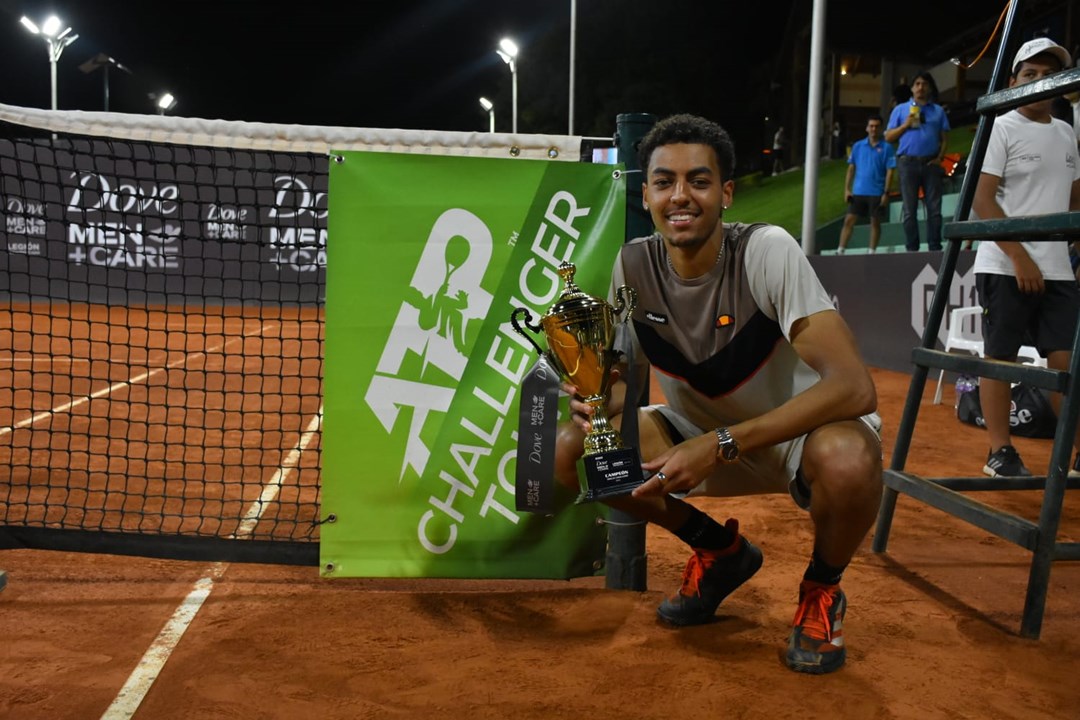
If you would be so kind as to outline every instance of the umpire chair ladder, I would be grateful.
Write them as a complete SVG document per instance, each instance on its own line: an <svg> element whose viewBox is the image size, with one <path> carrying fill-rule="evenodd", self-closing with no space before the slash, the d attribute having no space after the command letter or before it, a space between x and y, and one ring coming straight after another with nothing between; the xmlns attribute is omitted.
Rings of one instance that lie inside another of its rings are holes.
<svg viewBox="0 0 1080 720"><path fill-rule="evenodd" d="M914 368L889 468L884 473L884 491L871 550L878 553L886 551L898 493L906 494L1030 551L1032 557L1020 631L1022 637L1036 639L1040 636L1052 561L1080 559L1080 542L1057 542L1065 490L1080 487L1080 480L1068 476L1080 405L1080 322L1073 343L1071 361L1067 372L939 351L934 348L949 297L961 245L965 240L1063 242L1080 235L1080 212L988 220L967 220L996 114L1039 100L1058 96L1080 88L1080 69L1075 68L1023 86L992 91L1005 85L1012 69L1006 65L1019 44L1013 41L1018 0L1009 5L989 92L977 101L979 120L953 221L944 226L944 236L947 241L920 345L911 352ZM904 469L928 374L931 368L1011 382L1024 382L1043 389L1064 394L1047 475L1024 478L961 477L927 478L908 473ZM1003 511L963 493L990 490L1043 490L1039 523Z"/></svg>

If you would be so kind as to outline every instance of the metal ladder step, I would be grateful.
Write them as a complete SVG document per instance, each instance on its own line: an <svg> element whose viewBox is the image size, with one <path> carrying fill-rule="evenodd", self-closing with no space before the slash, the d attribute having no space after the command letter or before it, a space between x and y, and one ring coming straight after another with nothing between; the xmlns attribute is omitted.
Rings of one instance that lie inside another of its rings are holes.
<svg viewBox="0 0 1080 720"><path fill-rule="evenodd" d="M944 370L1014 383L1023 382L1048 391L1063 392L1068 388L1069 373L1031 365L1007 362L970 355L947 352L940 350L917 347L912 350L912 360L914 364L924 367Z"/></svg>

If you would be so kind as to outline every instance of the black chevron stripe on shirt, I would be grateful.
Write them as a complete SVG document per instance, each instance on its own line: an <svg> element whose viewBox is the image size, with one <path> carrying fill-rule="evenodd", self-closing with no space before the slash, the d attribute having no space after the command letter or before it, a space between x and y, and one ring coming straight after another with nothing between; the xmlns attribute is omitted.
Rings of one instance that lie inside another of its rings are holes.
<svg viewBox="0 0 1080 720"><path fill-rule="evenodd" d="M681 378L699 393L712 398L728 394L741 385L762 367L783 337L778 323L759 311L745 324L726 346L714 355L698 363L691 362L672 344L660 336L650 324L634 320L633 324L640 344L650 363L664 373Z"/></svg>

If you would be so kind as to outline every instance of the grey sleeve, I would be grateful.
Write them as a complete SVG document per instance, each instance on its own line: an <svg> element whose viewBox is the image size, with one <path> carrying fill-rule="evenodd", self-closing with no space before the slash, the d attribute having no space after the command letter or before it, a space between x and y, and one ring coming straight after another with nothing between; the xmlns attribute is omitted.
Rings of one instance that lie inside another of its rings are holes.
<svg viewBox="0 0 1080 720"><path fill-rule="evenodd" d="M770 317L778 322L786 339L790 340L790 330L795 321L826 310L836 310L832 302L798 243L784 229L774 226L765 226L755 231L745 253L746 271L752 295L760 308Z"/></svg>

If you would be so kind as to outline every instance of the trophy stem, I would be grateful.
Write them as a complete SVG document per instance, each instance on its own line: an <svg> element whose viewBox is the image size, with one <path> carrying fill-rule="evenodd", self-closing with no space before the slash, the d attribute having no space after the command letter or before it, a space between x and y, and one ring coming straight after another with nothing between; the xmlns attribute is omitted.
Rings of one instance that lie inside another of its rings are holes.
<svg viewBox="0 0 1080 720"><path fill-rule="evenodd" d="M586 435L584 442L584 452L586 456L605 452L623 447L620 433L611 425L606 412L606 398L602 396L583 397L583 401L594 409L591 421L592 430Z"/></svg>

